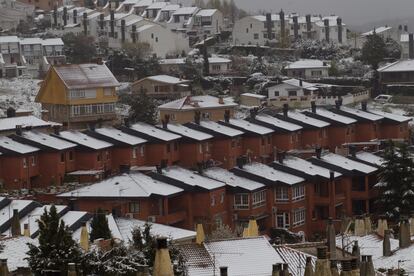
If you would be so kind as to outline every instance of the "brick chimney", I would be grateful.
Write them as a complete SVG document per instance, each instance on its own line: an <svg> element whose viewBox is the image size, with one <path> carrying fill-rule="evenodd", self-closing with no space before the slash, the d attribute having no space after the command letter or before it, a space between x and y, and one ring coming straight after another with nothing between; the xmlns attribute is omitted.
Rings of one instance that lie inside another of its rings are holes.
<svg viewBox="0 0 414 276"><path fill-rule="evenodd" d="M7 259L1 259L0 262L0 275L5 276L11 275L9 273L7 262Z"/></svg>
<svg viewBox="0 0 414 276"><path fill-rule="evenodd" d="M99 25L101 30L105 29L104 28L104 15L103 13L99 15Z"/></svg>
<svg viewBox="0 0 414 276"><path fill-rule="evenodd" d="M391 233L390 230L386 229L387 230L384 230L383 247L383 256L391 256L391 250L390 237Z"/></svg>
<svg viewBox="0 0 414 276"><path fill-rule="evenodd" d="M329 19L324 19L324 23L325 35L325 40L328 42L330 42L330 34Z"/></svg>
<svg viewBox="0 0 414 276"><path fill-rule="evenodd" d="M401 248L405 248L410 246L411 245L410 234L410 226L408 222L408 219L404 218L405 219L402 219L400 223L399 236L399 247Z"/></svg>
<svg viewBox="0 0 414 276"><path fill-rule="evenodd" d="M132 25L131 35L131 39L134 44L136 43L137 39L136 29L136 25Z"/></svg>
<svg viewBox="0 0 414 276"><path fill-rule="evenodd" d="M86 223L85 221L82 225L81 229L80 242L80 246L85 252L89 251L89 234Z"/></svg>
<svg viewBox="0 0 414 276"><path fill-rule="evenodd" d="M310 39L312 38L312 33L311 35L312 28L311 15L309 14L307 15L306 16L306 22L307 34L307 38Z"/></svg>
<svg viewBox="0 0 414 276"><path fill-rule="evenodd" d="M115 19L114 10L111 10L110 13L110 37L114 38L112 37L114 37L115 29Z"/></svg>
<svg viewBox="0 0 414 276"><path fill-rule="evenodd" d="M87 14L85 11L83 14L83 20L84 34L85 36L88 35L87 30L87 21L88 23L87 18Z"/></svg>
<svg viewBox="0 0 414 276"><path fill-rule="evenodd" d="M355 275L360 275L360 273L359 262L357 258L352 258L351 260L351 264L352 274Z"/></svg>
<svg viewBox="0 0 414 276"><path fill-rule="evenodd" d="M228 267L224 266L219 268L220 272L220 276L228 276Z"/></svg>
<svg viewBox="0 0 414 276"><path fill-rule="evenodd" d="M196 229L196 242L198 245L202 245L200 244L204 243L205 239L205 235L204 231L203 226L202 224L197 224Z"/></svg>
<svg viewBox="0 0 414 276"><path fill-rule="evenodd" d="M315 148L315 153L317 158L320 159L321 159L322 153L322 148L318 146Z"/></svg>
<svg viewBox="0 0 414 276"><path fill-rule="evenodd" d="M286 32L286 28L285 15L283 11L282 9L279 14L280 20L280 40L284 46L285 40Z"/></svg>
<svg viewBox="0 0 414 276"><path fill-rule="evenodd" d="M404 25L404 32L408 32L408 25Z"/></svg>
<svg viewBox="0 0 414 276"><path fill-rule="evenodd" d="M74 9L73 12L73 24L77 24L77 9Z"/></svg>
<svg viewBox="0 0 414 276"><path fill-rule="evenodd" d="M15 128L16 135L21 136L22 134L22 125L16 125Z"/></svg>
<svg viewBox="0 0 414 276"><path fill-rule="evenodd" d="M331 259L335 259L336 257L336 236L335 229L333 223L333 219L330 217L328 220L327 226L326 228L327 246L329 254L329 258Z"/></svg>
<svg viewBox="0 0 414 276"><path fill-rule="evenodd" d="M413 33L410 33L409 36L409 59L414 59L414 37Z"/></svg>
<svg viewBox="0 0 414 276"><path fill-rule="evenodd" d="M352 269L351 260L349 259L343 259L341 262L341 267L342 269L341 276L352 276Z"/></svg>
<svg viewBox="0 0 414 276"><path fill-rule="evenodd" d="M165 118L161 120L162 124L162 128L164 129L168 129L169 119L170 121L170 115L167 114L163 117Z"/></svg>
<svg viewBox="0 0 414 276"><path fill-rule="evenodd" d="M339 273L337 265L337 261L335 260L330 260L330 268L331 276L339 276Z"/></svg>
<svg viewBox="0 0 414 276"><path fill-rule="evenodd" d="M200 111L196 110L194 113L194 123L198 125L200 125L201 118L201 114Z"/></svg>
<svg viewBox="0 0 414 276"><path fill-rule="evenodd" d="M218 97L218 103L222 105L223 103L224 105L224 101L223 97Z"/></svg>
<svg viewBox="0 0 414 276"><path fill-rule="evenodd" d="M126 29L125 25L125 21L123 18L121 21L121 41L124 42L125 42L125 27Z"/></svg>
<svg viewBox="0 0 414 276"><path fill-rule="evenodd" d="M342 39L343 33L342 18L338 17L337 20L338 37L338 41L341 45L343 41Z"/></svg>
<svg viewBox="0 0 414 276"><path fill-rule="evenodd" d="M362 101L361 104L361 110L363 111L367 111L367 102L366 101Z"/></svg>
<svg viewBox="0 0 414 276"><path fill-rule="evenodd" d="M312 113L316 113L316 102L315 101L311 101L311 109Z"/></svg>
<svg viewBox="0 0 414 276"><path fill-rule="evenodd" d="M349 155L355 158L356 156L356 152L357 150L355 145L349 145L348 149L349 153Z"/></svg>
<svg viewBox="0 0 414 276"><path fill-rule="evenodd" d="M280 263L275 263L277 264L273 264L272 269L272 276L280 276L281 270L282 268Z"/></svg>
<svg viewBox="0 0 414 276"><path fill-rule="evenodd" d="M290 276L289 269L289 264L287 263L283 263L282 266L281 276Z"/></svg>
<svg viewBox="0 0 414 276"><path fill-rule="evenodd" d="M66 26L67 24L67 7L64 7L63 9L63 13L62 17L63 21L63 25Z"/></svg>
<svg viewBox="0 0 414 276"><path fill-rule="evenodd" d="M382 237L384 237L385 233L384 234L385 230L388 230L388 227L386 218L384 216L380 216L378 220L377 227L377 234Z"/></svg>
<svg viewBox="0 0 414 276"><path fill-rule="evenodd" d="M271 13L267 13L266 16L266 27L268 40L271 40L272 38L272 17Z"/></svg>
<svg viewBox="0 0 414 276"><path fill-rule="evenodd" d="M299 31L298 16L296 15L294 16L293 17L293 24L294 34L294 38L296 41L299 37Z"/></svg>
<svg viewBox="0 0 414 276"><path fill-rule="evenodd" d="M372 259L372 257L373 256L370 255L366 256L367 258L365 272L365 274L363 275L369 276L375 276L376 274ZM362 275L364 274L360 274Z"/></svg>
<svg viewBox="0 0 414 276"><path fill-rule="evenodd" d="M224 112L224 121L227 123L229 123L230 117L230 110L226 109Z"/></svg>
<svg viewBox="0 0 414 276"><path fill-rule="evenodd" d="M360 264L360 248L358 242L359 241L354 241L354 243L352 249L352 256L356 257L358 268Z"/></svg>
<svg viewBox="0 0 414 276"><path fill-rule="evenodd" d="M24 229L23 234L25 237L29 237L30 239L30 233L29 224L27 223L24 224Z"/></svg>
<svg viewBox="0 0 414 276"><path fill-rule="evenodd" d="M11 224L11 233L13 237L20 236L21 236L21 233L20 218L18 209L13 209L13 214Z"/></svg>
<svg viewBox="0 0 414 276"><path fill-rule="evenodd" d="M283 106L283 116L286 120L288 118L288 114L289 106L287 103L284 103Z"/></svg>
<svg viewBox="0 0 414 276"><path fill-rule="evenodd" d="M285 152L277 152L277 157L278 163L283 164L283 163L285 156Z"/></svg>
<svg viewBox="0 0 414 276"><path fill-rule="evenodd" d="M313 276L323 276L330 275L330 264L327 255L327 247L325 246L323 247L318 247L317 250L317 258L315 266L315 275Z"/></svg>
<svg viewBox="0 0 414 276"><path fill-rule="evenodd" d="M312 257L306 257L306 264L305 269L304 276L313 276L314 274L313 266L312 265Z"/></svg>
<svg viewBox="0 0 414 276"><path fill-rule="evenodd" d="M153 276L174 276L173 269L167 244L167 238L163 237L161 237L157 239L157 246L154 263L153 270Z"/></svg>
<svg viewBox="0 0 414 276"><path fill-rule="evenodd" d="M366 232L365 231L365 226L364 219L360 216L359 216L355 219L354 228L354 234L357 236L365 236Z"/></svg>
<svg viewBox="0 0 414 276"><path fill-rule="evenodd" d="M366 255L362 255L361 257L360 270L360 275L364 275L366 274L367 264L367 257Z"/></svg>

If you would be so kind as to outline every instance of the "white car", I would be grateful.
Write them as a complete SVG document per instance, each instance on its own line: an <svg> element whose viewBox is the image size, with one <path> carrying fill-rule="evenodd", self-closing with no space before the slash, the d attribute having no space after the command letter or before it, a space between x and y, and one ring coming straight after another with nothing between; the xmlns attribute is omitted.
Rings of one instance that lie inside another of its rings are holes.
<svg viewBox="0 0 414 276"><path fill-rule="evenodd" d="M391 101L392 97L391 95L380 94L379 96L378 94L378 96L374 98L374 101L381 103L387 103Z"/></svg>

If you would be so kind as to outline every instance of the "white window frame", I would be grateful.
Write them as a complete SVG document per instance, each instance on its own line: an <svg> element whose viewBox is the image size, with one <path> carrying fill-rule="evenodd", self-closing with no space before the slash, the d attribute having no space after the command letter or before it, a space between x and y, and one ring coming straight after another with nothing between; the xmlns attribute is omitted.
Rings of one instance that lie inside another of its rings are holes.
<svg viewBox="0 0 414 276"><path fill-rule="evenodd" d="M266 190L260 190L262 191L254 192L252 195L252 207L253 209L256 208L263 206L266 204Z"/></svg>
<svg viewBox="0 0 414 276"><path fill-rule="evenodd" d="M216 200L214 195L212 195L211 198L211 206L215 206L216 204Z"/></svg>
<svg viewBox="0 0 414 276"><path fill-rule="evenodd" d="M137 202L129 202L129 206L128 207L129 213L139 213L140 211L140 203L139 201Z"/></svg>
<svg viewBox="0 0 414 276"><path fill-rule="evenodd" d="M137 158L137 147L133 147L132 150L132 158L135 159Z"/></svg>
<svg viewBox="0 0 414 276"><path fill-rule="evenodd" d="M234 194L234 209L237 210L243 210L248 209L250 208L249 203L249 194L247 193L237 193L239 194Z"/></svg>
<svg viewBox="0 0 414 276"><path fill-rule="evenodd" d="M287 212L283 212L281 213L277 213L276 216L276 227L279 228L285 229L289 229L290 225L290 214ZM282 225L279 225L278 219L279 220L280 218L283 222L282 221Z"/></svg>
<svg viewBox="0 0 414 276"><path fill-rule="evenodd" d="M141 157L144 157L145 153L145 145L142 145L140 148L140 153Z"/></svg>
<svg viewBox="0 0 414 276"><path fill-rule="evenodd" d="M31 156L31 164L32 168L34 166L36 166L36 160L35 156Z"/></svg>
<svg viewBox="0 0 414 276"><path fill-rule="evenodd" d="M306 220L306 209L304 208L300 208L302 209L297 209L293 211L293 219L292 223L293 227L300 226L300 225L304 225Z"/></svg>
<svg viewBox="0 0 414 276"><path fill-rule="evenodd" d="M300 201L305 199L305 185L301 184L300 185L296 185L292 187L292 201Z"/></svg>
<svg viewBox="0 0 414 276"><path fill-rule="evenodd" d="M288 202L289 200L289 194L288 187L280 186L274 188L275 200L275 202Z"/></svg>
<svg viewBox="0 0 414 276"><path fill-rule="evenodd" d="M22 160L23 166L23 168L27 168L27 160L25 156Z"/></svg>

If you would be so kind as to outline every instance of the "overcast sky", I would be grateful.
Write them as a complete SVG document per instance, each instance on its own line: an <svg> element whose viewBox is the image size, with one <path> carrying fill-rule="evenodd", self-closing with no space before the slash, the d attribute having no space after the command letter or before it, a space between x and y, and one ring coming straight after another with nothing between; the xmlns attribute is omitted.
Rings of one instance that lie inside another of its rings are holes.
<svg viewBox="0 0 414 276"><path fill-rule="evenodd" d="M414 0L235 0L236 3L242 8L252 12L259 10L270 10L274 12L280 11L281 8L288 12L311 13L320 14L334 14L341 15L346 23L350 25L358 25L378 21L385 19L391 19L408 17L414 15Z"/></svg>

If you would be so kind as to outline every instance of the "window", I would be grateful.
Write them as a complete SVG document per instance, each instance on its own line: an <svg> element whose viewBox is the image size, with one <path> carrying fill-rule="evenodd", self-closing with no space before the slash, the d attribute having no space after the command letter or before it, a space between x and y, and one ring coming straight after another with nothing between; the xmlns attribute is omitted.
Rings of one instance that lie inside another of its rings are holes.
<svg viewBox="0 0 414 276"><path fill-rule="evenodd" d="M151 33L151 38L154 39L154 35L155 34Z"/></svg>
<svg viewBox="0 0 414 276"><path fill-rule="evenodd" d="M203 112L202 114L202 118L205 119L210 119L210 113L208 112ZM213 67L214 69L214 66Z"/></svg>
<svg viewBox="0 0 414 276"><path fill-rule="evenodd" d="M145 145L142 145L140 148L140 153L141 157L143 157L145 152Z"/></svg>
<svg viewBox="0 0 414 276"><path fill-rule="evenodd" d="M257 33L254 34L254 38L255 40L259 39L259 34Z"/></svg>
<svg viewBox="0 0 414 276"><path fill-rule="evenodd" d="M174 142L174 151L178 151L178 143L176 142Z"/></svg>
<svg viewBox="0 0 414 276"><path fill-rule="evenodd" d="M98 153L97 156L97 161L100 162L101 160L101 153Z"/></svg>
<svg viewBox="0 0 414 276"><path fill-rule="evenodd" d="M225 199L225 193L221 193L220 198L220 203L223 204Z"/></svg>
<svg viewBox="0 0 414 276"><path fill-rule="evenodd" d="M264 146L265 144L265 138L263 137L261 137L261 145Z"/></svg>
<svg viewBox="0 0 414 276"><path fill-rule="evenodd" d="M135 146L132 150L132 158L135 159L137 158L137 149Z"/></svg>
<svg viewBox="0 0 414 276"><path fill-rule="evenodd" d="M215 206L216 202L215 196L213 194L211 197L211 206Z"/></svg>
<svg viewBox="0 0 414 276"><path fill-rule="evenodd" d="M171 145L169 144L167 144L166 147L167 153L170 153L171 149Z"/></svg>
<svg viewBox="0 0 414 276"><path fill-rule="evenodd" d="M110 160L110 155L109 151L107 151L105 152L106 158L106 160Z"/></svg>
<svg viewBox="0 0 414 276"><path fill-rule="evenodd" d="M35 156L31 156L31 165L34 166L36 165L36 160Z"/></svg>
<svg viewBox="0 0 414 276"><path fill-rule="evenodd" d="M252 198L252 207L255 208L265 205L266 201L266 190L264 190L257 192L253 193Z"/></svg>
<svg viewBox="0 0 414 276"><path fill-rule="evenodd" d="M60 162L63 162L61 163L65 162L65 155L66 154L62 153L60 155Z"/></svg>
<svg viewBox="0 0 414 276"><path fill-rule="evenodd" d="M23 168L27 168L27 159L25 158L22 159L23 163Z"/></svg>
<svg viewBox="0 0 414 276"><path fill-rule="evenodd" d="M155 41L158 42L158 37L157 38L156 36Z"/></svg>
<svg viewBox="0 0 414 276"><path fill-rule="evenodd" d="M129 212L132 213L139 213L140 209L140 205L139 202L130 202L129 205Z"/></svg>
<svg viewBox="0 0 414 276"><path fill-rule="evenodd" d="M203 152L203 146L200 142L199 147L199 153L202 154Z"/></svg>
<svg viewBox="0 0 414 276"><path fill-rule="evenodd" d="M112 92L112 88L104 88L103 92L104 90L104 96L112 96L113 95Z"/></svg>
<svg viewBox="0 0 414 276"><path fill-rule="evenodd" d="M305 186L303 185L297 185L292 188L292 200L295 201L303 200L305 197Z"/></svg>
<svg viewBox="0 0 414 276"><path fill-rule="evenodd" d="M311 71L311 76L314 77L318 77L322 76L322 71L320 70L316 70L318 71Z"/></svg>
<svg viewBox="0 0 414 276"><path fill-rule="evenodd" d="M221 70L221 66L219 65L212 65L213 72L214 71L220 71Z"/></svg>
<svg viewBox="0 0 414 276"><path fill-rule="evenodd" d="M72 161L73 159L73 151L69 151L69 160Z"/></svg>
<svg viewBox="0 0 414 276"><path fill-rule="evenodd" d="M235 194L234 197L234 209L238 210L241 209L249 209L249 195L247 194Z"/></svg>
<svg viewBox="0 0 414 276"><path fill-rule="evenodd" d="M280 92L278 91L274 91L274 96L276 97L280 95Z"/></svg>
<svg viewBox="0 0 414 276"><path fill-rule="evenodd" d="M209 153L210 149L210 144L211 143L207 142L205 144L205 152L208 153Z"/></svg>
<svg viewBox="0 0 414 276"><path fill-rule="evenodd" d="M278 202L282 202L289 201L288 188L286 187L276 187L275 190L275 201Z"/></svg>
<svg viewBox="0 0 414 276"><path fill-rule="evenodd" d="M86 98L84 99L96 98L96 90L92 89L78 89L76 90L70 90L70 99L81 99Z"/></svg>
<svg viewBox="0 0 414 276"><path fill-rule="evenodd" d="M282 228L286 229L290 227L289 217L289 213L285 212L281 213L278 213L276 216L276 227L278 228Z"/></svg>
<svg viewBox="0 0 414 276"><path fill-rule="evenodd" d="M291 96L297 96L297 91L288 91L288 95Z"/></svg>
<svg viewBox="0 0 414 276"><path fill-rule="evenodd" d="M295 226L304 225L305 223L306 214L306 210L304 209L298 209L293 212L293 226Z"/></svg>
<svg viewBox="0 0 414 276"><path fill-rule="evenodd" d="M234 139L232 139L231 142L231 147L234 148L235 148L236 144L236 140Z"/></svg>
<svg viewBox="0 0 414 276"><path fill-rule="evenodd" d="M246 33L249 33L249 29L247 27L246 29Z"/></svg>

